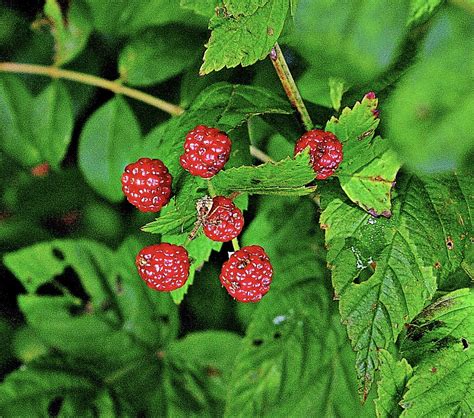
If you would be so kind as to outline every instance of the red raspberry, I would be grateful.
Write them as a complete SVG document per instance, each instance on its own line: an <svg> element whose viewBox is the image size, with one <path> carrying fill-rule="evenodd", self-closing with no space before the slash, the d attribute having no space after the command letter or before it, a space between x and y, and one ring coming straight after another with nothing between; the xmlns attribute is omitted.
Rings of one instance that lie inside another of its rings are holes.
<svg viewBox="0 0 474 418"><path fill-rule="evenodd" d="M244 218L241 211L229 198L222 196L217 196L212 199L212 207L209 213L203 220L203 230L205 235L212 240L222 242L230 241L238 236L242 230L244 225Z"/></svg>
<svg viewBox="0 0 474 418"><path fill-rule="evenodd" d="M138 254L135 262L140 276L150 288L160 291L171 291L182 287L188 279L190 264L188 253L184 247L166 243L162 243L143 248Z"/></svg>
<svg viewBox="0 0 474 418"><path fill-rule="evenodd" d="M230 295L241 302L257 302L269 291L269 287L272 281L273 269L269 259L263 248L256 245L244 247L233 253L228 260L223 265L220 276L220 280L222 284L227 290Z"/></svg>
<svg viewBox="0 0 474 418"><path fill-rule="evenodd" d="M229 158L232 144L230 138L224 133L215 128L210 128L202 125L198 125L187 134L184 145L184 154L180 156L180 163L182 167L194 176L199 176L203 178L210 178L219 172L224 166Z"/></svg>
<svg viewBox="0 0 474 418"><path fill-rule="evenodd" d="M311 163L316 174L316 179L322 180L327 178L332 175L339 165L343 157L342 148L342 144L333 133L315 129L307 132L296 142L295 149L295 155L302 151L308 146L310 149L310 155Z"/></svg>
<svg viewBox="0 0 474 418"><path fill-rule="evenodd" d="M141 158L136 162L127 165L121 179L123 192L129 202L143 212L157 212L165 205L169 202L171 193L172 176L170 175L166 166L159 159Z"/></svg>

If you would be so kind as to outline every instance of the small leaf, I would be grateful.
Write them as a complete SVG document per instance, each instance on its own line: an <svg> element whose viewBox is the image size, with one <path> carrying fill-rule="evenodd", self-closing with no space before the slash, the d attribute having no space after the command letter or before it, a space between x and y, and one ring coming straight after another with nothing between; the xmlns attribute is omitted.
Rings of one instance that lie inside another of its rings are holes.
<svg viewBox="0 0 474 418"><path fill-rule="evenodd" d="M33 113L31 119L31 124L37 146L40 151L43 161L47 162L53 167L58 168L65 155L71 139L74 122L73 112L71 100L68 91L60 81L54 81L37 96L34 99L32 105Z"/></svg>
<svg viewBox="0 0 474 418"><path fill-rule="evenodd" d="M67 18L63 17L59 4L57 0L46 0L44 7L44 13L51 21L51 31L55 41L55 56L54 60L56 65L61 66L73 60L85 47L92 29L91 18L87 7L85 3L81 1L75 1L71 3Z"/></svg>
<svg viewBox="0 0 474 418"><path fill-rule="evenodd" d="M443 0L410 0L410 7L408 19L408 24L411 26L417 26L427 21L439 8L443 4Z"/></svg>
<svg viewBox="0 0 474 418"><path fill-rule="evenodd" d="M406 385L412 374L412 368L405 359L401 359L398 363L389 352L385 350L379 350L379 368L381 377L378 383L378 399L375 400L377 415L378 418L400 416L402 409L399 404L405 390Z"/></svg>
<svg viewBox="0 0 474 418"><path fill-rule="evenodd" d="M141 135L138 123L132 111L125 100L119 96L116 96L101 107L88 119L81 133L79 143L79 166L89 184L102 196L113 202L117 202L123 199L120 180L125 166L140 157Z"/></svg>
<svg viewBox="0 0 474 418"><path fill-rule="evenodd" d="M5 75L1 74L0 79L0 146L3 151L11 157L26 167L31 167L36 165L42 163L40 153L35 143L31 127L29 123L32 104L32 99L30 93L26 88L20 79L15 76Z"/></svg>
<svg viewBox="0 0 474 418"><path fill-rule="evenodd" d="M193 62L193 55L196 55L199 38L197 37L184 27L166 27L149 29L132 39L121 52L119 58L119 72L123 81L128 84L134 86L146 86L156 84L166 80L179 74L189 67ZM169 32L173 32L173 37L169 36Z"/></svg>
<svg viewBox="0 0 474 418"><path fill-rule="evenodd" d="M352 109L346 107L338 118L332 117L326 125L326 130L334 133L343 144L343 159L336 173L340 181L341 186L351 200L375 216L390 216L391 202L391 190L400 165L396 155L390 148L386 140L379 137L373 138L375 130L380 122L375 111L379 100L365 96L361 102L357 102Z"/></svg>
<svg viewBox="0 0 474 418"><path fill-rule="evenodd" d="M222 171L212 178L212 183L218 194L227 194L233 192L237 192L253 194L268 194L293 196L300 196L313 193L317 186L305 186L314 179L314 172L309 162L309 152L299 154L293 158L289 157L286 159L276 163L270 162L257 166L243 166Z"/></svg>
<svg viewBox="0 0 474 418"><path fill-rule="evenodd" d="M330 77L328 82L329 86L331 102L333 108L337 111L339 111L341 104L342 97L347 88L345 84L344 80L332 77Z"/></svg>
<svg viewBox="0 0 474 418"><path fill-rule="evenodd" d="M244 2L238 1L225 0L222 14L212 18L209 27L212 31L204 57L204 62L200 71L202 75L219 70L224 67L231 68L238 65L247 66L251 65L267 56L280 35L289 9L289 0L253 0Z"/></svg>

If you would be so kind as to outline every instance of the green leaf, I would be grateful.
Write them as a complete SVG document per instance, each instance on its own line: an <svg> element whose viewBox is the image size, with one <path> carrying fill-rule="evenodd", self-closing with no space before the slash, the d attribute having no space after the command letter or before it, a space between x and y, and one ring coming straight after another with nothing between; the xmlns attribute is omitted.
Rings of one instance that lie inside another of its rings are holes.
<svg viewBox="0 0 474 418"><path fill-rule="evenodd" d="M261 416L314 416L323 417L346 416L373 416L370 406L362 407L357 398L355 388L355 376L352 371L353 355L328 291L313 278L289 291L276 292L271 290L258 305L247 331L236 360L230 383L225 416L230 417Z"/></svg>
<svg viewBox="0 0 474 418"><path fill-rule="evenodd" d="M448 9L438 16L426 38L424 47L415 65L410 68L399 82L391 97L387 111L387 130L395 148L407 166L418 171L431 173L452 170L463 166L470 167L469 160L474 144L474 122L471 116L474 111L474 93L471 87L474 68L473 60L466 58L465 51L472 51L474 47L473 16L460 10ZM456 68L456 73L450 70Z"/></svg>
<svg viewBox="0 0 474 418"><path fill-rule="evenodd" d="M160 0L116 0L112 4L104 2L101 0L86 0L90 8L95 28L100 32L106 35L119 36L134 34L144 29L151 27L160 26L175 22L181 22L203 28L205 27L205 20L189 11L182 9L179 5L178 1Z"/></svg>
<svg viewBox="0 0 474 418"><path fill-rule="evenodd" d="M51 31L55 41L55 54L54 61L56 65L61 66L73 60L85 47L92 29L91 18L86 4L82 1L75 1L71 3L67 18L62 15L61 9L57 0L46 0L44 7L44 12L51 22Z"/></svg>
<svg viewBox="0 0 474 418"><path fill-rule="evenodd" d="M416 364L413 375L407 383L407 390L402 399L399 403L404 410L401 416L405 417L434 416L471 416L474 411L474 352L471 346L474 339L474 322L473 318L474 302L474 289L459 289L442 297L427 307L423 311L408 327L408 331L402 346L403 353Z"/></svg>
<svg viewBox="0 0 474 418"><path fill-rule="evenodd" d="M471 416L474 412L474 349L463 349L462 344L458 343L448 349L439 351L421 362L415 369L414 375L408 382L407 386L408 390L400 403L404 410L401 416L406 417L435 416Z"/></svg>
<svg viewBox="0 0 474 418"><path fill-rule="evenodd" d="M31 167L37 164L42 163L40 153L36 146L29 122L32 103L31 95L19 78L13 76L1 74L0 77L0 146L3 151L18 162L27 167Z"/></svg>
<svg viewBox="0 0 474 418"><path fill-rule="evenodd" d="M49 408L56 400L64 400L59 404L61 413L65 405L71 402L77 407L73 410L77 415L81 411L89 416L95 409L97 413L102 409L100 405L105 401L104 396L112 403L111 395L105 392L101 393L101 389L97 382L92 378L85 376L82 370L72 370L67 368L63 359L59 360L43 359L42 361L29 364L8 375L0 386L0 415L5 416L26 416L35 417L48 416L50 412Z"/></svg>
<svg viewBox="0 0 474 418"><path fill-rule="evenodd" d="M377 108L378 100L364 97L362 101L356 103L352 109L346 107L338 118L332 117L326 125L326 130L334 133L343 144L343 153L344 157L336 173L340 181L341 186L351 200L373 215L377 216L381 215L390 216L391 202L391 189L400 165L396 155L390 148L386 140L379 137L373 137L375 130L379 124L379 120L375 113Z"/></svg>
<svg viewBox="0 0 474 418"><path fill-rule="evenodd" d="M156 84L178 75L194 63L193 57L198 49L199 38L197 37L184 27L169 27L150 29L133 38L120 53L118 63L121 80L126 83L133 86L144 86ZM174 32L171 38L170 32Z"/></svg>
<svg viewBox="0 0 474 418"><path fill-rule="evenodd" d="M232 140L233 131L255 116L269 114L290 114L294 112L288 102L269 90L253 86L235 85L223 82L214 84L201 92L192 105L184 114L157 128L155 132L150 133L145 140L144 153L154 158L160 158L168 168L176 180L183 172L179 162L179 156L183 151L183 146L186 134L197 125L201 124L216 127L226 132Z"/></svg>
<svg viewBox="0 0 474 418"><path fill-rule="evenodd" d="M48 162L53 168L58 168L64 157L71 140L74 123L74 119L71 99L65 86L59 81L54 81L37 96L33 99L32 108L31 124L37 147L41 154L43 161Z"/></svg>
<svg viewBox="0 0 474 418"><path fill-rule="evenodd" d="M321 235L315 231L316 217L315 205L308 199L287 198L270 196L260 198L258 207L255 217L246 228L242 238L242 245L259 245L263 247L271 260L275 275L272 285L272 289L278 289L295 286L295 282L313 277L322 277L326 270L325 265L324 252Z"/></svg>
<svg viewBox="0 0 474 418"><path fill-rule="evenodd" d="M408 24L411 26L417 26L427 21L439 8L443 4L443 0L410 0L410 9L408 19Z"/></svg>
<svg viewBox="0 0 474 418"><path fill-rule="evenodd" d="M398 363L388 351L384 350L379 350L379 361L380 379L378 383L378 398L375 402L376 407L377 417L393 417L400 416L402 409L399 404L405 390L406 384L411 377L413 372L411 367L405 359L401 359Z"/></svg>
<svg viewBox="0 0 474 418"><path fill-rule="evenodd" d="M123 199L121 188L120 178L126 165L134 161L141 156L139 148L142 142L139 125L132 111L125 100L121 96L116 96L98 109L86 122L80 136L79 149L79 166L87 181L99 194L113 202L117 202Z"/></svg>
<svg viewBox="0 0 474 418"><path fill-rule="evenodd" d="M222 416L230 376L235 358L240 347L242 338L229 332L217 331L207 331L188 334L185 338L172 343L167 352L166 361L169 371L167 375L166 389L168 393L170 411L168 412L170 416L177 416L195 414L202 416Z"/></svg>
<svg viewBox="0 0 474 418"><path fill-rule="evenodd" d="M224 0L224 9L221 14L212 18L209 27L212 31L204 57L204 62L200 71L202 75L219 70L225 67L230 68L240 65L245 66L251 65L267 56L280 35L289 9L289 0L254 0L246 1Z"/></svg>
<svg viewBox="0 0 474 418"><path fill-rule="evenodd" d="M115 255L106 247L91 241L58 240L37 244L5 255L4 263L22 283L28 293L19 297L19 303L28 323L48 345L93 361L110 357L108 365L98 367L110 367L111 362L115 367L127 358L141 356L144 348L156 347L175 337L177 330L177 312L165 295L154 295L139 277L133 260L140 249L139 243L127 240ZM59 279L71 267L78 277L73 283L71 290ZM60 289L61 296L39 296L34 293L46 285Z"/></svg>
<svg viewBox="0 0 474 418"><path fill-rule="evenodd" d="M376 2L357 1L336 3L332 0L299 0L294 19L294 29L286 40L303 59L306 65L306 75L317 84L324 83L332 76L346 81L349 85L368 82L389 68L396 59L401 45L407 32L406 22L409 10L409 0L394 3L389 0L380 0ZM307 91L312 92L308 82ZM317 33L317 36L309 36Z"/></svg>
<svg viewBox="0 0 474 418"><path fill-rule="evenodd" d="M276 163L270 162L257 166L243 166L222 171L212 178L212 183L218 194L227 194L231 192L237 192L253 194L266 194L302 196L314 192L316 186L304 186L314 179L314 172L309 162L309 152L299 154L293 158L289 157L286 159Z"/></svg>
<svg viewBox="0 0 474 418"><path fill-rule="evenodd" d="M216 9L222 1L220 0L180 0L180 6L185 9L189 9L200 15L204 16L208 18L212 17L216 13Z"/></svg>
<svg viewBox="0 0 474 418"><path fill-rule="evenodd" d="M474 289L463 288L452 292L438 299L422 311L407 327L407 333L403 341L401 351L413 364L417 364L425 358L442 348L447 344L455 342L462 342L463 338L469 346L474 339Z"/></svg>
<svg viewBox="0 0 474 418"><path fill-rule="evenodd" d="M321 215L321 227L326 230L327 260L332 270L332 279L336 294L340 301L340 309L343 322L347 325L349 336L357 353L356 367L363 397L368 394L378 362L376 351L382 348L389 348L403 329L405 324L414 318L434 294L438 280L447 277L458 269L463 259L464 248L469 239L469 232L472 228L472 221L469 217L471 201L465 201L463 189L471 181L461 176L449 176L419 179L414 176L401 179L392 219L375 218L339 198L333 199Z"/></svg>
<svg viewBox="0 0 474 418"><path fill-rule="evenodd" d="M343 80L336 78L331 77L328 82L332 107L338 112L341 106L342 97L344 93L347 89Z"/></svg>

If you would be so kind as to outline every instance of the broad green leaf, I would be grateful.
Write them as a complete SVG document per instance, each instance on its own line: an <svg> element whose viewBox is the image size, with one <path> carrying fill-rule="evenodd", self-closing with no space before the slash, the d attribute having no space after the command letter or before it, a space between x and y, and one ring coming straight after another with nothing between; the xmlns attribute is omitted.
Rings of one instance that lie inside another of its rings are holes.
<svg viewBox="0 0 474 418"><path fill-rule="evenodd" d="M55 41L55 55L54 60L56 65L63 65L74 59L85 47L92 29L91 18L88 8L85 2L81 0L72 2L69 9L67 17L63 16L61 10L58 0L46 0L44 7L44 12L51 22L51 31Z"/></svg>
<svg viewBox="0 0 474 418"><path fill-rule="evenodd" d="M40 152L36 146L30 124L29 124L32 101L31 95L19 78L15 76L5 75L0 75L0 147L4 152L24 166L31 167L42 162Z"/></svg>
<svg viewBox="0 0 474 418"><path fill-rule="evenodd" d="M205 21L191 12L181 8L178 1L162 0L116 0L112 3L105 2L101 0L86 0L90 8L95 28L102 34L120 36L134 34L144 29L151 27L160 26L175 22L182 22L192 26L205 27Z"/></svg>
<svg viewBox="0 0 474 418"><path fill-rule="evenodd" d="M237 192L253 194L262 194L289 195L299 196L309 194L315 191L315 186L304 186L314 179L314 172L309 162L309 153L301 153L295 157L286 159L276 163L270 162L257 166L243 166L222 171L212 178L212 183L218 194L228 194L232 192Z"/></svg>
<svg viewBox="0 0 474 418"><path fill-rule="evenodd" d="M289 290L281 291L270 291L258 305L237 356L231 380L227 401L225 417L271 416L314 416L323 417L346 416L374 416L370 403L363 408L358 400L355 385L356 378L352 368L353 354L328 291L313 278Z"/></svg>
<svg viewBox="0 0 474 418"><path fill-rule="evenodd" d="M75 403L74 413L81 411L89 416L95 408L97 413L103 409L99 406L105 401L102 397L107 397L109 402L113 403L110 393L103 391L93 377L87 377L82 370L76 367L75 370L66 367L64 359L58 360L43 359L43 360L23 366L7 376L0 386L0 415L5 416L18 416L41 417L50 415L49 409L53 402L62 399L62 404L56 402L61 413L65 404L71 402Z"/></svg>
<svg viewBox="0 0 474 418"><path fill-rule="evenodd" d="M413 377L408 381L407 390L400 404L404 410L401 416L417 418L421 416L438 417L454 416L465 417L474 415L474 349L464 349L462 343L456 343L447 349L441 350L428 357L416 366Z"/></svg>
<svg viewBox="0 0 474 418"><path fill-rule="evenodd" d="M389 68L396 58L407 30L406 24L409 8L408 0L400 1L395 4L391 0L338 2L334 0L299 0L294 19L294 29L287 41L304 60L307 65L307 76L313 79L317 86L321 82L327 83L328 77L336 77L346 81L349 85L369 81ZM306 91L312 91L309 82Z"/></svg>
<svg viewBox="0 0 474 418"><path fill-rule="evenodd" d="M363 397L367 396L378 364L377 351L382 348L388 349L404 328L404 324L410 321L419 313L434 294L438 280L445 278L458 269L463 259L464 248L469 239L472 222L469 215L473 200L466 200L463 190L471 181L461 176L449 176L420 179L412 175L401 179L391 219L375 218L340 198L333 198L320 217L321 227L326 230L327 260L332 270L332 279L336 294L340 301L340 309L343 322L347 325L349 336L357 353L356 367Z"/></svg>
<svg viewBox="0 0 474 418"><path fill-rule="evenodd" d="M421 24L425 22L442 6L444 0L410 0L410 9L408 19L408 24L411 26L416 26Z"/></svg>
<svg viewBox="0 0 474 418"><path fill-rule="evenodd" d="M397 85L391 97L387 111L387 130L395 148L403 160L411 169L431 173L451 170L464 166L469 167L469 160L474 144L474 124L472 116L474 109L474 92L472 88L472 75L474 71L474 16L461 10L448 9L438 15L425 41L424 48L415 65L411 67Z"/></svg>
<svg viewBox="0 0 474 418"><path fill-rule="evenodd" d="M43 161L48 162L53 168L58 168L66 153L71 139L74 122L73 110L70 96L65 86L59 81L54 81L37 96L33 99L32 108L31 124L37 147L41 154Z"/></svg>
<svg viewBox="0 0 474 418"><path fill-rule="evenodd" d="M404 358L397 362L389 352L385 350L380 350L378 355L379 361L380 379L378 383L378 398L375 402L377 415L379 417L393 417L400 416L402 409L399 404L405 390L406 385L412 374L412 368Z"/></svg>
<svg viewBox="0 0 474 418"><path fill-rule="evenodd" d="M121 96L116 96L101 107L87 120L81 133L79 147L79 166L87 181L99 194L113 202L117 202L123 199L121 188L120 178L126 165L134 161L141 156L139 150L142 141L139 125L132 111L125 100Z"/></svg>
<svg viewBox="0 0 474 418"><path fill-rule="evenodd" d="M272 289L279 289L294 286L296 282L312 277L323 277L325 270L325 255L322 243L322 235L315 230L316 220L315 205L308 199L303 200L295 198L273 197L260 197L256 216L246 228L242 238L241 245L259 245L263 247L271 260L275 275L272 285Z"/></svg>
<svg viewBox="0 0 474 418"><path fill-rule="evenodd" d="M22 283L28 293L19 297L19 303L28 323L48 345L61 349L69 353L96 361L102 356L109 359L114 364L120 364L124 356L128 358L139 355L145 347L156 347L173 338L177 331L177 319L175 309L166 296L154 294L139 277L133 260L140 249L139 243L132 241L126 241L116 254L104 246L91 241L57 240L38 244L5 255L4 263ZM61 290L60 296L39 296L34 293L46 285ZM66 272L71 276L71 267L79 279L63 283L61 277Z"/></svg>
<svg viewBox="0 0 474 418"><path fill-rule="evenodd" d="M180 0L180 6L185 9L189 9L198 14L204 16L208 18L212 17L215 12L216 14L216 9L222 2L222 0Z"/></svg>
<svg viewBox="0 0 474 418"><path fill-rule="evenodd" d="M150 29L133 38L120 53L118 65L120 76L122 81L130 85L137 86L145 86L159 83L175 76L179 74L193 64L193 57L199 49L197 48L199 40L190 30L183 27L166 27ZM174 31L173 36L170 37L170 31Z"/></svg>
<svg viewBox="0 0 474 418"><path fill-rule="evenodd" d="M471 345L474 338L474 289L463 288L452 292L438 299L422 311L407 327L407 333L403 341L401 351L413 364L417 364L432 353L442 348L447 344L455 342L460 342L464 339L467 345Z"/></svg>
<svg viewBox="0 0 474 418"><path fill-rule="evenodd" d="M166 387L169 401L169 416L179 416L193 414L198 414L202 416L222 416L230 376L235 358L241 345L242 338L232 333L220 331L207 331L188 334L184 339L173 342L167 351L165 359L169 371L167 375Z"/></svg>
<svg viewBox="0 0 474 418"><path fill-rule="evenodd" d="M334 133L343 144L343 153L344 157L336 173L340 181L341 186L351 200L374 216L390 216L391 202L391 190L394 183L396 174L400 166L396 155L390 148L386 140L379 137L374 137L374 133L380 121L376 115L378 100L364 97L362 101L356 103L352 109L346 107L338 118L334 117L326 124L326 130Z"/></svg>
<svg viewBox="0 0 474 418"><path fill-rule="evenodd" d="M204 57L204 62L200 71L202 75L219 70L225 67L230 68L240 65L245 66L251 65L267 56L277 40L282 30L289 8L289 0L256 0L244 1L224 0L224 7L220 14L211 19L209 27L212 31Z"/></svg>

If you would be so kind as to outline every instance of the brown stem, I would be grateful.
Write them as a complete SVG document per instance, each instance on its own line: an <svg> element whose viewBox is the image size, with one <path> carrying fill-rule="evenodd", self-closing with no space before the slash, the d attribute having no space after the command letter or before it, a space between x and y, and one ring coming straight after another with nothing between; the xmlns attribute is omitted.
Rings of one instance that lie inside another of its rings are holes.
<svg viewBox="0 0 474 418"><path fill-rule="evenodd" d="M300 116L303 124L306 130L311 130L313 127L313 123L304 103L294 80L278 43L276 43L270 54L270 58L284 89L286 94L289 99L292 106L296 109Z"/></svg>
<svg viewBox="0 0 474 418"><path fill-rule="evenodd" d="M111 91L117 94L121 94L153 106L175 116L182 114L185 111L180 107L150 95L141 91L124 86L119 83L101 78L96 76L59 68L54 66L46 66L26 64L10 62L0 62L0 72L34 74L69 80L106 89Z"/></svg>

